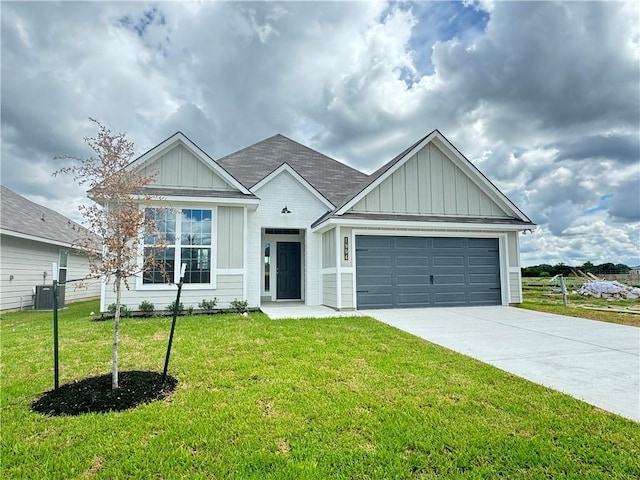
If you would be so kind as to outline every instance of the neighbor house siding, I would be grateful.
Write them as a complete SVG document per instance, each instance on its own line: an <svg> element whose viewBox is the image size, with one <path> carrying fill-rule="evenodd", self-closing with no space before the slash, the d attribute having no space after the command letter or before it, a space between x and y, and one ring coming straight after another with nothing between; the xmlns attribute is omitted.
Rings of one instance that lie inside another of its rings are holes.
<svg viewBox="0 0 640 480"><path fill-rule="evenodd" d="M464 172L434 144L430 143L408 160L393 173L358 202L351 210L355 212L378 213L399 213L428 215L475 216L486 218L509 218L508 214Z"/></svg>
<svg viewBox="0 0 640 480"><path fill-rule="evenodd" d="M238 190L230 185L186 148L182 145L178 145L160 156L142 171L143 173L155 176L149 185L155 185L194 188L209 188L217 190Z"/></svg>
<svg viewBox="0 0 640 480"><path fill-rule="evenodd" d="M244 244L243 240L244 232L244 208L240 207L218 207L217 212L218 219L217 224L217 269L243 268L243 258Z"/></svg>
<svg viewBox="0 0 640 480"><path fill-rule="evenodd" d="M33 290L36 285L52 284L52 262L59 263L59 252L65 249L68 253L67 280L85 278L90 274L87 258L72 251L73 249L30 240L3 235L0 240L1 246L0 251L2 270L0 274L0 310L27 308L33 307ZM86 280L82 286L79 282L68 283L65 288L65 298L67 303L85 299L96 298L100 296L100 280ZM44 271L48 275L43 278Z"/></svg>

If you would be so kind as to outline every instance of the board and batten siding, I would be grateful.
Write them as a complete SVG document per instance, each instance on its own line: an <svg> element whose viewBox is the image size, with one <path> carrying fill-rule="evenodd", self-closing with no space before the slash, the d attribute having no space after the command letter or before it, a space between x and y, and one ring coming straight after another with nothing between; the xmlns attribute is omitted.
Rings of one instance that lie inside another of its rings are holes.
<svg viewBox="0 0 640 480"><path fill-rule="evenodd" d="M194 188L210 188L216 190L236 190L204 163L186 148L182 145L178 145L160 156L143 169L143 173L154 175L154 178L150 184L160 186Z"/></svg>
<svg viewBox="0 0 640 480"><path fill-rule="evenodd" d="M62 249L68 252L67 271L67 280L86 278L90 272L87 258L74 252L72 249L31 240L2 235L0 239L0 264L2 270L0 274L0 310L7 310L33 307L33 288L37 285L52 284L52 262L59 263L59 254ZM83 286L75 282L67 284L65 288L65 303L100 297L101 280L94 279L85 281ZM43 278L46 271L47 277Z"/></svg>
<svg viewBox="0 0 640 480"><path fill-rule="evenodd" d="M509 303L522 303L522 294L521 275L519 271L517 272L512 271L508 274L510 294Z"/></svg>
<svg viewBox="0 0 640 480"><path fill-rule="evenodd" d="M372 213L394 213L424 215L443 215L491 218L509 218L508 214L481 189L478 185L435 145L430 143L408 160L392 174L370 192L351 209L355 212Z"/></svg>
<svg viewBox="0 0 640 480"><path fill-rule="evenodd" d="M244 209L241 207L218 207L217 212L217 269L226 269L243 268L244 264L243 258L244 244L243 238L244 234Z"/></svg>
<svg viewBox="0 0 640 480"><path fill-rule="evenodd" d="M335 228L322 234L322 249L323 253L322 258L322 268L331 268L336 267L336 245L335 238L336 232Z"/></svg>

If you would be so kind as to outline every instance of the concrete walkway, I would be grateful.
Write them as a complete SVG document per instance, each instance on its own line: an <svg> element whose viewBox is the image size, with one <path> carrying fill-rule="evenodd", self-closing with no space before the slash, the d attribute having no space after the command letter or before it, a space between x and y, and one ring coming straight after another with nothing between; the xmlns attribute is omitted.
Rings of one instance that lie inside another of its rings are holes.
<svg viewBox="0 0 640 480"><path fill-rule="evenodd" d="M511 307L510 306L375 310L359 312L437 344L472 357L529 380L568 394L603 409L640 422L640 328L537 312Z"/></svg>
<svg viewBox="0 0 640 480"><path fill-rule="evenodd" d="M271 302L267 303L263 303L260 308L268 317L274 320L279 319L321 318L348 317L362 315L358 312L350 311L337 311L331 308L324 306L308 306L301 302Z"/></svg>

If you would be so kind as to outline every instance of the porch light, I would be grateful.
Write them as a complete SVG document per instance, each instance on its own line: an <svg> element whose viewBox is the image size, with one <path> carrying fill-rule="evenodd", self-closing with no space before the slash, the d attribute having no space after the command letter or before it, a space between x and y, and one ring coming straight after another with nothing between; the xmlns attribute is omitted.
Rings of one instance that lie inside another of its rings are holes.
<svg viewBox="0 0 640 480"><path fill-rule="evenodd" d="M288 214L292 212L287 208L287 207L286 205L281 211L282 214Z"/></svg>

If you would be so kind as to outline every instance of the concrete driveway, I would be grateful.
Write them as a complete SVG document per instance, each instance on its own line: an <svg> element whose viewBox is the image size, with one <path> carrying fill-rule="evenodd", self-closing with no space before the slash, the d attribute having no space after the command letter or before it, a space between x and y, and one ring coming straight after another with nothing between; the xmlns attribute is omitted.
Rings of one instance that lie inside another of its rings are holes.
<svg viewBox="0 0 640 480"><path fill-rule="evenodd" d="M505 306L480 307L373 310L359 312L427 340L495 366L501 369L545 386L561 391L603 409L640 422L640 328L531 311Z"/></svg>

